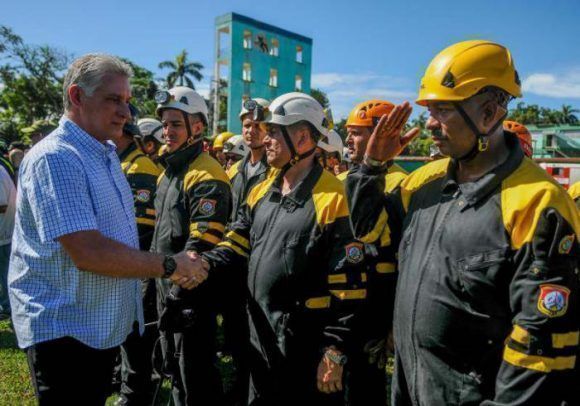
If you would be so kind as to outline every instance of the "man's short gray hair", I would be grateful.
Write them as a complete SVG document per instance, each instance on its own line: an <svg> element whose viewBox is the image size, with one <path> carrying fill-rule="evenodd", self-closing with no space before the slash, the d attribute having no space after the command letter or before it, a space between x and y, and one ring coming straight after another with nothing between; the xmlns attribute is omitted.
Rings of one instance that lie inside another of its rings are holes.
<svg viewBox="0 0 580 406"><path fill-rule="evenodd" d="M98 87L102 84L104 76L108 74L117 74L125 76L129 78L133 76L133 71L131 66L116 57L105 54L87 54L75 60L71 65L65 76L63 86L63 100L64 110L68 111L72 105L68 95L68 90L72 84L76 84L83 90L86 95L91 96Z"/></svg>

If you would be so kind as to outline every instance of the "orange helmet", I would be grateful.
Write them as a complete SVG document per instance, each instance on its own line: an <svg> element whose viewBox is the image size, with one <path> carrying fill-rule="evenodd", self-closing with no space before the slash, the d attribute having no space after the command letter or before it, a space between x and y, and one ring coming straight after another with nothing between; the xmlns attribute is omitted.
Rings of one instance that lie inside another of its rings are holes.
<svg viewBox="0 0 580 406"><path fill-rule="evenodd" d="M504 130L508 131L515 134L518 138L521 146L526 156L530 158L532 157L533 153L532 139L531 134L527 128L523 125L517 122L513 121L504 121L503 126Z"/></svg>
<svg viewBox="0 0 580 406"><path fill-rule="evenodd" d="M372 127L376 126L383 115L387 115L394 109L394 104L383 100L370 100L358 104L350 113L346 125L349 126L355 126Z"/></svg>

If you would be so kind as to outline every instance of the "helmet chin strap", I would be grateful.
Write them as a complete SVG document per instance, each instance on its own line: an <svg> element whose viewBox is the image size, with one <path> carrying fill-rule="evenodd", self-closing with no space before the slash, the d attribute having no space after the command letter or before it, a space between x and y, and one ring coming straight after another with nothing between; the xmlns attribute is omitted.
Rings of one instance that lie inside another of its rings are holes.
<svg viewBox="0 0 580 406"><path fill-rule="evenodd" d="M291 159L282 167L282 174L286 173L290 168L296 164L301 160L306 158L311 155L315 152L316 148L312 148L312 149L302 154L298 154L294 146L286 127L284 126L280 126L282 134L287 145L290 151Z"/></svg>
<svg viewBox="0 0 580 406"><path fill-rule="evenodd" d="M458 102L453 104L476 138L476 141L469 152L456 160L465 162L473 160L480 152L486 151L489 147L489 141L488 137L496 131L498 127L502 124L507 115L507 111L486 134L480 131L472 120Z"/></svg>

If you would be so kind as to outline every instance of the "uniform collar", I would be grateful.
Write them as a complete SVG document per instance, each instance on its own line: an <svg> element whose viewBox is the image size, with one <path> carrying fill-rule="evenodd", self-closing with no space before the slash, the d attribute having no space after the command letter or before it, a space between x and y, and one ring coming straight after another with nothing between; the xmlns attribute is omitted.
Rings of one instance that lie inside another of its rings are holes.
<svg viewBox="0 0 580 406"><path fill-rule="evenodd" d="M178 150L174 152L161 157L161 159L166 165L174 170L179 170L190 162L194 160L203 150L203 142L198 142L194 144Z"/></svg>
<svg viewBox="0 0 580 406"><path fill-rule="evenodd" d="M304 179L288 194L284 196L285 205L295 205L301 207L311 198L313 189L322 174L323 169L316 160L314 164ZM273 184L272 189L277 193L281 194L282 175L280 174Z"/></svg>
<svg viewBox="0 0 580 406"><path fill-rule="evenodd" d="M444 194L454 193L459 188L469 206L473 206L483 199L499 187L504 180L518 168L523 159L524 155L516 136L508 132L504 132L504 138L509 151L507 159L477 180L473 182L458 184L456 180L456 174L458 163L456 160L451 160L445 177L442 184L442 190Z"/></svg>
<svg viewBox="0 0 580 406"><path fill-rule="evenodd" d="M262 175L261 174L266 172L268 168L267 159L266 153L265 152L259 162L259 167L256 171L256 172L254 176ZM241 162L239 168L240 168L242 172L250 162L251 152L248 152L244 157Z"/></svg>

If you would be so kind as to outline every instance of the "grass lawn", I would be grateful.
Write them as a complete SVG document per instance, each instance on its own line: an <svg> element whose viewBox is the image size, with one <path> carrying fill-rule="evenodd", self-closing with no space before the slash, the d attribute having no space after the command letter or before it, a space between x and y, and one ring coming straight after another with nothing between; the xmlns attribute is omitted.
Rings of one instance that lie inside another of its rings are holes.
<svg viewBox="0 0 580 406"><path fill-rule="evenodd" d="M0 405L36 405L33 389L31 385L26 357L24 352L17 347L16 339L9 320L1 320L0 326Z"/></svg>

